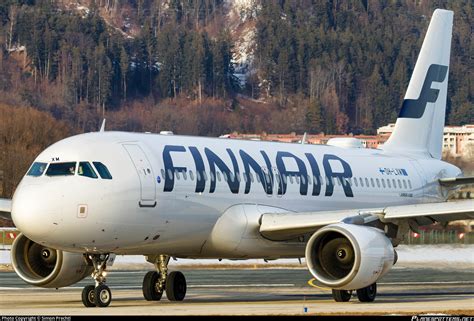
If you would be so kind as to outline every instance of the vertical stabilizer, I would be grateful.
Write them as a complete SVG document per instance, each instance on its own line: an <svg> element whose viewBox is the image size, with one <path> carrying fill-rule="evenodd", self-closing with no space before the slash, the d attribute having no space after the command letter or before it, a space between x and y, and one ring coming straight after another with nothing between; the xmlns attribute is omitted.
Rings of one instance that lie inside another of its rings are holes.
<svg viewBox="0 0 474 321"><path fill-rule="evenodd" d="M403 104L392 135L382 148L387 151L406 154L422 155L439 159L441 158L442 143L446 106L450 53L453 21L453 11L437 9L434 12L412 75L404 100Z"/></svg>

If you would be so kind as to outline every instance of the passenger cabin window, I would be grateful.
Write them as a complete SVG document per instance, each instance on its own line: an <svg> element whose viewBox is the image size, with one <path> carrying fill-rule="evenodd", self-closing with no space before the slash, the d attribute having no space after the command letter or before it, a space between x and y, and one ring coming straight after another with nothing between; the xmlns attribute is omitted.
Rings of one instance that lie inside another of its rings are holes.
<svg viewBox="0 0 474 321"><path fill-rule="evenodd" d="M112 179L112 175L110 173L108 169L103 163L99 162L93 162L93 164L102 179Z"/></svg>
<svg viewBox="0 0 474 321"><path fill-rule="evenodd" d="M276 180L278 185L282 184L281 183L280 173L279 175L277 172L276 176Z"/></svg>
<svg viewBox="0 0 474 321"><path fill-rule="evenodd" d="M44 172L47 166L47 163L38 162L34 162L27 174L29 176L37 177L41 176Z"/></svg>
<svg viewBox="0 0 474 321"><path fill-rule="evenodd" d="M80 162L79 164L78 171L78 175L81 176L97 179L98 177L94 170L89 162Z"/></svg>
<svg viewBox="0 0 474 321"><path fill-rule="evenodd" d="M64 163L51 163L46 172L47 177L48 176L70 176L75 175L76 163L77 162L68 162Z"/></svg>

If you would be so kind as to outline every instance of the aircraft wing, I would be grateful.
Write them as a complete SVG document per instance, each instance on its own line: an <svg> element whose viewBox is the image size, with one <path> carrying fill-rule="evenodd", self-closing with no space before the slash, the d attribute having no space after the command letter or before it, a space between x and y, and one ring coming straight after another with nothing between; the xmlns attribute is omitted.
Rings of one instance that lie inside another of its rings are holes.
<svg viewBox="0 0 474 321"><path fill-rule="evenodd" d="M10 220L11 220L11 216L12 200L8 199L0 199L0 217L3 218Z"/></svg>
<svg viewBox="0 0 474 321"><path fill-rule="evenodd" d="M446 222L464 219L474 219L474 200L463 200L459 201L396 206L391 206L383 208L365 209L352 209L336 211L324 211L297 213L268 213L261 215L259 232L265 237L274 240L288 240L305 234L314 232L321 227L331 224L342 222L357 224L365 224L371 221L379 219L384 222L392 222L396 223L400 220L415 220L418 222Z"/></svg>

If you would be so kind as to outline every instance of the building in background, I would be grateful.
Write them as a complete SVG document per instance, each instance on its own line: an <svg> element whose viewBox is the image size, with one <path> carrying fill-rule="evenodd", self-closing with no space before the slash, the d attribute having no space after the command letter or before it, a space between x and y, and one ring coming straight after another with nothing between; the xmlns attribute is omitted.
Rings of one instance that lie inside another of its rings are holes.
<svg viewBox="0 0 474 321"><path fill-rule="evenodd" d="M444 130L443 141L443 145L442 150L444 155L449 155L455 157L474 158L474 124L468 124L470 125L458 126L445 126ZM380 127L377 131L377 136L382 137L389 137L394 130L395 124L389 124L386 126Z"/></svg>
<svg viewBox="0 0 474 321"><path fill-rule="evenodd" d="M474 159L474 124L460 126L447 126L444 128L443 147L442 151L444 156L458 157L468 159ZM390 124L378 128L377 135L325 135L324 133L316 134L306 134L306 143L311 144L327 144L330 139L335 138L354 138L360 141L361 145L366 148L377 148L387 141L395 128L395 124ZM220 137L225 138L271 141L294 143L300 143L304 135L298 135L294 132L287 134L269 134L265 133L259 134L242 134L235 132Z"/></svg>

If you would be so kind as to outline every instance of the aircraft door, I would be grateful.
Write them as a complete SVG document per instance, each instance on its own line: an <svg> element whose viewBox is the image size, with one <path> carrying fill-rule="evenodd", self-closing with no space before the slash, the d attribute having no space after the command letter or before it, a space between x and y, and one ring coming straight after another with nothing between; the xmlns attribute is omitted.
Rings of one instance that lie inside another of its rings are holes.
<svg viewBox="0 0 474 321"><path fill-rule="evenodd" d="M141 197L139 203L140 207L156 207L156 188L153 170L150 163L148 159L143 151L140 146L133 144L125 144L123 145L130 157L137 171L139 177L141 188Z"/></svg>
<svg viewBox="0 0 474 321"><path fill-rule="evenodd" d="M426 187L427 182L426 179L425 173L423 169L418 162L419 161L414 160L409 162L413 167L415 173L412 177L413 184L414 190L412 191L415 196L415 197L420 198L423 202L424 198L424 190Z"/></svg>

